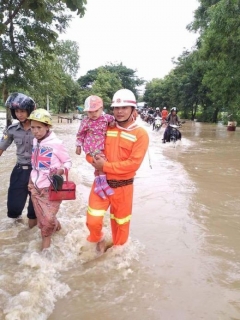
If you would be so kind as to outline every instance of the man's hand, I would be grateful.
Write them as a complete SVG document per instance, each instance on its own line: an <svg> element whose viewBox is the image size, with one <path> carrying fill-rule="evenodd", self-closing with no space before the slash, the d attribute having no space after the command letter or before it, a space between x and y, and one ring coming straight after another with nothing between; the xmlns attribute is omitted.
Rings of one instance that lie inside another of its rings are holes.
<svg viewBox="0 0 240 320"><path fill-rule="evenodd" d="M95 169L101 171L103 171L103 167L106 160L102 157L99 155L95 155L97 156L93 157L93 162L92 164Z"/></svg>

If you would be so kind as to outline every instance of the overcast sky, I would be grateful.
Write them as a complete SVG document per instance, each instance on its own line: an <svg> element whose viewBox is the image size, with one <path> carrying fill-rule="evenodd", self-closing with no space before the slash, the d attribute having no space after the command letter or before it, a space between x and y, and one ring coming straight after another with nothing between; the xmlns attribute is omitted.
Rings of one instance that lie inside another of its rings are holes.
<svg viewBox="0 0 240 320"><path fill-rule="evenodd" d="M198 0L87 0L87 10L83 19L75 18L63 38L73 40L79 43L80 66L79 76L85 75L87 71L109 63L118 63L122 62L126 67L137 70L137 75L142 78L149 81L153 78L163 78L173 67L171 60L173 57L177 57L183 52L184 48L190 49L195 43L196 39L196 35L186 30L186 25L193 21L193 13L199 5Z"/></svg>

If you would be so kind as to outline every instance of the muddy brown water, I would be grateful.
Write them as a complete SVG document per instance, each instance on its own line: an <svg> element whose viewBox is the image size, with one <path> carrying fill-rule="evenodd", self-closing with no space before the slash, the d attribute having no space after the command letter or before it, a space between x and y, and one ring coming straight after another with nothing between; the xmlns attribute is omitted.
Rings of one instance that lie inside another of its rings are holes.
<svg viewBox="0 0 240 320"><path fill-rule="evenodd" d="M93 249L86 242L85 214L89 190L93 177L93 169L86 162L83 155L79 156L75 155L75 136L79 123L77 119L71 124L55 123L54 130L66 144L73 159L71 177L77 184L78 191L76 200L64 203L59 213L59 218L63 226L61 232L54 237L52 246L48 253L44 255L40 252L40 236L38 228L28 231L25 212L23 216L23 223L16 223L6 217L6 198L9 175L15 160L15 150L13 145L0 159L1 184L0 193L1 206L0 211L1 224L0 231L0 277L1 281L0 296L0 319L14 320L18 319L83 320L162 319L186 320L199 319L240 319L240 206L239 187L240 129L229 133L225 126L186 122L182 128L183 141L174 145L160 143L163 129L159 132L153 132L151 127L138 119L139 123L149 132L150 140L149 151L135 179L134 209L131 224L131 236L128 244L118 250L111 250L96 260ZM105 230L110 238L109 217L107 213L105 224Z"/></svg>

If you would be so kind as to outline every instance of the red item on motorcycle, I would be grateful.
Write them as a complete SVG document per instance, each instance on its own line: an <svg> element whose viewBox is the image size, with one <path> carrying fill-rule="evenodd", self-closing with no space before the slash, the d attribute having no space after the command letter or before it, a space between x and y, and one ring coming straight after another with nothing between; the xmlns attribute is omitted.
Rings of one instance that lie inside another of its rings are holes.
<svg viewBox="0 0 240 320"><path fill-rule="evenodd" d="M66 181L64 181L62 186L61 190L55 190L53 186L51 185L50 184L49 191L49 200L52 201L71 200L75 200L76 198L76 185L73 181L69 181L68 178L68 171L69 170L65 169Z"/></svg>

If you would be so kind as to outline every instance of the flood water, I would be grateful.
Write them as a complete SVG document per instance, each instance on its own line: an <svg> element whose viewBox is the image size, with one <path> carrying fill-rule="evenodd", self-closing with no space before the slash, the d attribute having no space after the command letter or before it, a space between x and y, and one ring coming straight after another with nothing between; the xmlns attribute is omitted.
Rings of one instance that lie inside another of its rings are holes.
<svg viewBox="0 0 240 320"><path fill-rule="evenodd" d="M64 202L58 214L63 229L54 235L51 248L44 254L40 253L41 238L38 228L28 230L27 225L26 212L23 216L23 223L15 222L6 217L6 198L10 172L15 162L15 147L11 146L0 158L0 172L1 176L0 199L1 203L0 212L0 319L13 320L80 320L136 320L189 320L202 319L217 320L240 319L240 207L239 186L240 132L239 128L234 132L228 132L225 126L186 122L181 130L184 139L175 146L161 143L163 129L159 132L153 132L150 126L138 119L139 123L149 132L150 140L149 151L135 179L135 189L133 215L131 223L131 237L126 245L114 250L110 249L102 256L96 259L94 247L86 242L85 214L89 190L93 179L93 169L85 160L84 153L80 156L75 155L75 135L79 125L79 120L74 120L73 124L59 123L55 120L54 130L66 144L73 161L73 166L70 172L70 179L77 183L77 200ZM105 232L110 239L109 213L105 218Z"/></svg>

